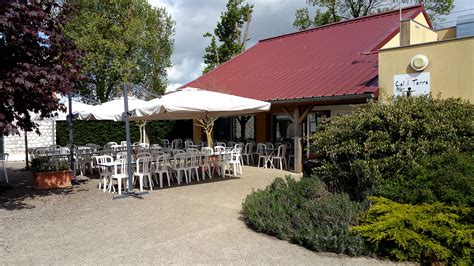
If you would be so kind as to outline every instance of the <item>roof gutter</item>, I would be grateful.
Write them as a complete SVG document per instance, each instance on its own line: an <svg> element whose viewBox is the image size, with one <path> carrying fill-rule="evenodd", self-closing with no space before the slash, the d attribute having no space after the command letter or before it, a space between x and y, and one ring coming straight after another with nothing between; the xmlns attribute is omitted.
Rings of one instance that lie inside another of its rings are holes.
<svg viewBox="0 0 474 266"><path fill-rule="evenodd" d="M375 98L375 94L373 93L366 93L362 94L341 95L331 96L316 97L300 98L289 99L273 100L267 100L272 104L296 104L300 103L319 102L324 103L322 102L337 101L357 100L361 100L365 99L370 100Z"/></svg>

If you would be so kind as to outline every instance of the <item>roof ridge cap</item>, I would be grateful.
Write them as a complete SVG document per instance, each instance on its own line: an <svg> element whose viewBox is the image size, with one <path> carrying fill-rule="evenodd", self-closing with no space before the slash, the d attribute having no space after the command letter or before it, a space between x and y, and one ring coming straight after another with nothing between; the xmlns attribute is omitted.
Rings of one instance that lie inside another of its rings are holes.
<svg viewBox="0 0 474 266"><path fill-rule="evenodd" d="M258 43L261 43L271 41L278 39L290 37L296 35L305 34L310 32L317 31L323 29L332 27L339 26L342 24L349 24L362 21L365 20L373 19L374 17L378 17L390 15L392 13L399 12L399 9L394 9L388 11L382 12L361 17L351 19L332 23L320 26L315 27L313 28L285 34L277 36L267 38L259 40ZM423 4L418 4L416 5L410 6L403 8L402 7L402 12L405 11L418 8L423 7Z"/></svg>

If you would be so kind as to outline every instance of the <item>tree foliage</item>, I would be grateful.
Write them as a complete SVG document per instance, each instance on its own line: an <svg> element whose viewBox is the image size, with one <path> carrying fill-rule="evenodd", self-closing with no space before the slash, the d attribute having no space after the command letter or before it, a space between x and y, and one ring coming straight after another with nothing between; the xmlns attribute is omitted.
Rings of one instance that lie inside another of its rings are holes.
<svg viewBox="0 0 474 266"><path fill-rule="evenodd" d="M76 82L81 78L80 71L80 66L77 61L81 54L72 41L63 34L62 27L67 22L69 9L67 4L61 5L54 1L43 0L33 1L11 1L0 1L0 56L1 60L0 69L0 134L8 135L15 132L20 128L24 130L35 130L39 133L37 125L30 118L29 112L39 113L44 117L51 117L59 110L65 107L58 102L55 93L65 94L73 89Z"/></svg>
<svg viewBox="0 0 474 266"><path fill-rule="evenodd" d="M381 0L363 0L359 1L349 0L307 0L307 4L312 7L316 7L314 14L310 14L310 9L307 7L296 10L293 26L299 30L303 30L311 27L315 27L344 20L360 17L396 8L398 8L398 3L393 1ZM423 3L432 20L440 19L440 16L448 14L454 7L453 0L413 0L411 4L418 4Z"/></svg>
<svg viewBox="0 0 474 266"><path fill-rule="evenodd" d="M84 67L83 71L87 78L80 86L81 93L90 97L95 98L102 102L109 100L114 94L118 84L122 82L130 82L161 94L166 86L166 71L171 65L171 56L173 49L174 22L165 9L152 7L144 0L70 0L75 6L75 11L71 21L66 25L67 33L81 49L85 50L87 54L82 60Z"/></svg>
<svg viewBox="0 0 474 266"><path fill-rule="evenodd" d="M244 4L244 0L229 0L227 4L227 10L221 14L221 18L214 30L214 34L207 32L204 37L211 37L211 42L208 47L205 48L204 62L206 65L203 71L205 73L213 69L220 64L229 60L234 56L239 54L245 50L246 42L249 40L248 35L248 31L253 9L253 5L248 4Z"/></svg>

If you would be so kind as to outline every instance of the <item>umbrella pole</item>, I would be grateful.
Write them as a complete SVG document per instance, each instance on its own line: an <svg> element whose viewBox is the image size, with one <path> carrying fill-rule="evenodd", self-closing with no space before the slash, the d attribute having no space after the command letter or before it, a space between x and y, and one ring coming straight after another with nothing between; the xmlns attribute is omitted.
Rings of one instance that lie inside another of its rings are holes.
<svg viewBox="0 0 474 266"><path fill-rule="evenodd" d="M25 137L24 135L25 147L25 170L29 170L30 169L29 162L28 145L27 131L25 130L24 129L24 133Z"/></svg>
<svg viewBox="0 0 474 266"><path fill-rule="evenodd" d="M145 193L136 193L133 188L133 177L132 170L131 151L130 130L129 115L130 115L128 107L128 88L129 84L124 82L123 86L124 108L123 118L125 121L125 126L127 146L127 164L128 186L128 190L126 194L117 196L112 199L116 199L132 197L143 199L140 195Z"/></svg>
<svg viewBox="0 0 474 266"><path fill-rule="evenodd" d="M73 140L73 123L72 102L72 98L71 94L68 94L68 114L67 116L68 126L69 140L68 138L70 152L69 157L70 155L70 168L72 171L72 176L73 174L72 180L72 184L78 184L78 181L76 177L76 167L74 155Z"/></svg>

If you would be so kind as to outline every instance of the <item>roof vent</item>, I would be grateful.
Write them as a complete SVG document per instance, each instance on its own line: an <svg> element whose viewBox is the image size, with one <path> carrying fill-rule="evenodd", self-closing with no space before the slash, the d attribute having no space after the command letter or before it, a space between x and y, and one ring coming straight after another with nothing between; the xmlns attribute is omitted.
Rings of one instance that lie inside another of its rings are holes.
<svg viewBox="0 0 474 266"><path fill-rule="evenodd" d="M457 18L456 25L456 36L457 38L468 37L474 36L474 14L469 14L467 15L460 16Z"/></svg>

